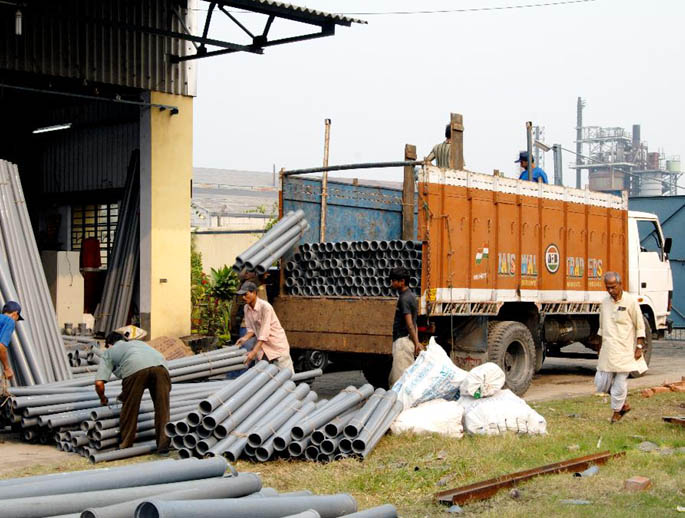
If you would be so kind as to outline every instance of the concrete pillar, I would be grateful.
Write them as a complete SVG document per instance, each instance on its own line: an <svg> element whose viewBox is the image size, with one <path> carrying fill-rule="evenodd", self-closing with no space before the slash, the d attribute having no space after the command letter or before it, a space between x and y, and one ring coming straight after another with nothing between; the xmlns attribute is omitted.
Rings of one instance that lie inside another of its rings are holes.
<svg viewBox="0 0 685 518"><path fill-rule="evenodd" d="M149 102L179 107L179 114L172 115L169 110L161 111L157 108L141 109L141 166L140 183L141 195L140 218L141 253L140 262L140 306L142 327L148 331L151 338L164 335L177 337L189 334L191 313L190 290L190 220L192 157L193 98L163 93L152 91L149 97Z"/></svg>

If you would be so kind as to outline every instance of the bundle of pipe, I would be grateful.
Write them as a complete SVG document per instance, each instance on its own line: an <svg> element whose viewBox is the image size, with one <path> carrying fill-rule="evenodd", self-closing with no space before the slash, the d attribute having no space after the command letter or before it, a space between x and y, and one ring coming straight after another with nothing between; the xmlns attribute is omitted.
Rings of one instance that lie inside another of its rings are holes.
<svg viewBox="0 0 685 518"><path fill-rule="evenodd" d="M68 336L63 336L65 349L66 349L69 363L73 374L92 371L92 369L78 369L81 367L85 367L99 364L102 353L98 341L92 338L85 340L73 340L74 337Z"/></svg>
<svg viewBox="0 0 685 518"><path fill-rule="evenodd" d="M243 270L252 271L262 274L267 271L270 266L288 252L301 238L309 229L309 224L304 218L304 213L301 209L295 212L289 212L256 242L236 258L233 269L238 272Z"/></svg>
<svg viewBox="0 0 685 518"><path fill-rule="evenodd" d="M125 192L118 214L118 218L113 247L108 266L102 297L96 309L95 316L96 320L95 329L96 334L105 335L113 330L126 325L133 295L134 285L139 263L140 250L139 227L139 204L140 196L138 166L138 154L134 153L131 159Z"/></svg>
<svg viewBox="0 0 685 518"><path fill-rule="evenodd" d="M107 449L116 447L118 440L118 421L121 405L116 401L121 389L121 380L113 380L106 384L106 393L110 401L109 407L102 407L92 387L94 376L90 374L70 381L27 387L18 387L11 390L12 394L2 406L0 413L0 427L9 424L23 433L25 441L56 442L58 447L67 451L76 451L98 462L142 454L154 450L154 440L153 405L148 395L144 397L140 409L138 443L134 448L113 453ZM245 351L234 346L167 362L172 383L171 402L171 414L182 408L186 414L197 406L201 400L233 382L227 380L199 383L181 383L187 381L205 380L217 375L244 368Z"/></svg>
<svg viewBox="0 0 685 518"><path fill-rule="evenodd" d="M280 370L275 366L262 361L237 379L240 383L222 389L199 404L197 408L181 419L169 423L165 429L172 440L172 445L183 458L222 455L232 462L243 456L251 460L265 462L275 455L324 462L349 456L366 458L402 410L402 406L394 392L377 389L368 384L358 388L349 386L329 401L324 400L315 403L317 396L304 383L296 387L288 370Z"/></svg>
<svg viewBox="0 0 685 518"><path fill-rule="evenodd" d="M409 287L419 295L422 263L422 243L418 241L391 240L393 241L356 241L312 243L302 244L286 265L286 288L291 295L302 296L342 296L389 297L397 295L392 291L389 277L391 269L404 266L410 273Z"/></svg>
<svg viewBox="0 0 685 518"><path fill-rule="evenodd" d="M221 457L212 459L165 460L145 462L127 466L8 479L0 481L0 497L3 503L3 515L15 518L106 518L157 517L174 518L245 516L282 518L398 518L395 506L385 505L357 512L357 501L348 494L326 495L315 495L309 490L280 493L273 488L263 487L260 477L253 473L239 473Z"/></svg>
<svg viewBox="0 0 685 518"><path fill-rule="evenodd" d="M17 166L0 159L0 302L15 300L20 302L26 320L17 324L10 349L10 359L15 376L12 385L31 385L71 379L71 375L39 253L29 217Z"/></svg>

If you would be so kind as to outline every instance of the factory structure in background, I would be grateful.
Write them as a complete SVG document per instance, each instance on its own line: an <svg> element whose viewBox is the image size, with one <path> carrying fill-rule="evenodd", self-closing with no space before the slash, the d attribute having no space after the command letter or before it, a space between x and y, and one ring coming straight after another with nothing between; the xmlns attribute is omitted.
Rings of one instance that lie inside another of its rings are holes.
<svg viewBox="0 0 685 518"><path fill-rule="evenodd" d="M661 150L649 149L646 141L642 140L640 124L634 124L631 132L619 127L583 126L582 114L585 103L579 96L577 107L576 163L570 167L576 170L576 187L580 187L582 170L587 170L590 190L619 194L626 190L630 196L673 196L678 194L677 189L678 180L682 174L680 157L668 155Z"/></svg>

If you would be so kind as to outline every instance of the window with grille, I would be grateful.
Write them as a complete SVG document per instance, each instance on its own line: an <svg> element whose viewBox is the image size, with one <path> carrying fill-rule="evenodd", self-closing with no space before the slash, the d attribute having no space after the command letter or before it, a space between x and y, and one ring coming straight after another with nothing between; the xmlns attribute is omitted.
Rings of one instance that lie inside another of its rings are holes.
<svg viewBox="0 0 685 518"><path fill-rule="evenodd" d="M102 266L106 268L108 264L108 260L112 250L118 218L118 203L110 203L112 204L78 205L72 207L72 223L71 238L72 250L76 251L81 250L83 240L90 237L94 237L98 239L100 244L100 253Z"/></svg>

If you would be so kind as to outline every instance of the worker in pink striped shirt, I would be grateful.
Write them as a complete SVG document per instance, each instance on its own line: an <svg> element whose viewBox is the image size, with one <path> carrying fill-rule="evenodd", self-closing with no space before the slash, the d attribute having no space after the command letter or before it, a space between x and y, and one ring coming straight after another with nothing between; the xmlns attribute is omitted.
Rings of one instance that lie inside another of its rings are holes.
<svg viewBox="0 0 685 518"><path fill-rule="evenodd" d="M285 333L271 304L257 296L258 287L254 282L248 281L243 283L237 294L242 296L245 303L244 310L245 326L248 332L236 342L237 347L256 336L257 342L246 358L245 365L249 364L254 360L263 358L281 368L290 370L294 373L294 369L290 354L290 347Z"/></svg>

